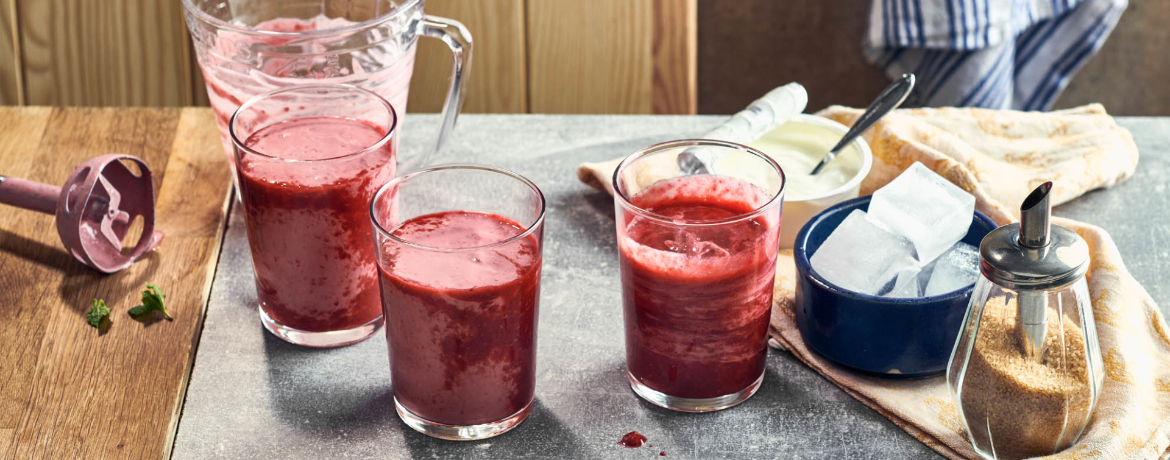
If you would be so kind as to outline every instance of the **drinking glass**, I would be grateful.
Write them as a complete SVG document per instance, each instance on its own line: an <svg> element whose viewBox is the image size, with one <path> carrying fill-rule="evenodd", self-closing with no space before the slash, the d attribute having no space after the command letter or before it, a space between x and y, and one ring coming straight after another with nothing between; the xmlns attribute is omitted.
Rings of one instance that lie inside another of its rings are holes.
<svg viewBox="0 0 1170 460"><path fill-rule="evenodd" d="M423 14L425 0L183 0L186 20L229 160L234 169L232 144L228 132L229 117L244 101L261 93L300 84L349 84L370 90L389 101L401 119L405 111L417 40L420 35L440 39L453 51L454 59L451 82L443 109L442 122L434 149L417 154L404 168L410 170L426 164L430 154L439 149L455 123L462 101L472 48L471 36L462 24L452 20Z"/></svg>
<svg viewBox="0 0 1170 460"><path fill-rule="evenodd" d="M711 140L681 140L654 145L628 156L618 167L613 178L625 327L628 379L636 394L657 406L685 412L706 412L728 408L744 401L756 392L763 378L785 178L779 166L766 155L743 145ZM689 175L679 170L679 153L695 154L698 149L709 161L700 173Z"/></svg>
<svg viewBox="0 0 1170 460"><path fill-rule="evenodd" d="M372 335L383 323L374 251L369 244L373 236L367 221L368 203L378 186L395 177L396 113L390 103L372 92L349 85L295 87L262 94L244 103L230 121L230 132L238 165L237 177L254 268L261 322L267 330L288 342L313 347L330 347L355 343Z"/></svg>
<svg viewBox="0 0 1170 460"><path fill-rule="evenodd" d="M488 438L510 430L527 418L534 396L536 340L545 201L539 189L529 180L505 169L475 165L451 165L434 167L397 178L380 188L370 205L377 254L395 405L400 418L415 430L441 439L466 440Z"/></svg>

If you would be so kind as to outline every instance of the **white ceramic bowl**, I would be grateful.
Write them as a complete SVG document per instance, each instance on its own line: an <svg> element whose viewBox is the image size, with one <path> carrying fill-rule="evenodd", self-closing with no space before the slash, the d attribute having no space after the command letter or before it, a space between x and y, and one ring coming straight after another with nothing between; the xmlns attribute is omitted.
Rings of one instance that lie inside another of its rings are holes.
<svg viewBox="0 0 1170 460"><path fill-rule="evenodd" d="M857 197L862 180L868 175L872 165L872 153L865 140L859 137L833 159L855 172L844 184L826 192L794 198L797 193L786 184L780 240L780 248L792 248L797 235L806 222L824 210L838 203ZM809 114L799 114L786 123L764 134L764 138L798 140L797 144L818 149L820 154L827 153L846 133L847 127L833 120ZM767 154L771 154L766 150L760 149Z"/></svg>

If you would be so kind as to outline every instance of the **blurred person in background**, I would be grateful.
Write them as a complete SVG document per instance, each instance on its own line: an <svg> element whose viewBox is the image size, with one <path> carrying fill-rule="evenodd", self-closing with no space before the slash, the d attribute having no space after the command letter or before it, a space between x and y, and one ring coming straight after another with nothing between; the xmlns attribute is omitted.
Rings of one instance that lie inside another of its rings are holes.
<svg viewBox="0 0 1170 460"><path fill-rule="evenodd" d="M1048 110L1081 67L1101 48L1128 5L1128 0L872 0L868 28L863 45L866 60L882 69L891 79L912 71L918 78L918 85L906 102L906 106L950 106L1024 110Z"/></svg>

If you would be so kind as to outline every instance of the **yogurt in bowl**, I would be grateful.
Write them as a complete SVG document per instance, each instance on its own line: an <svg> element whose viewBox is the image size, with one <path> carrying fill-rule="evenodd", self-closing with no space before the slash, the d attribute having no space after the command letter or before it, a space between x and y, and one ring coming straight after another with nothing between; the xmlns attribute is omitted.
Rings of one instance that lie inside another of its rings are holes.
<svg viewBox="0 0 1170 460"><path fill-rule="evenodd" d="M780 248L792 248L797 235L806 222L824 210L838 203L857 197L862 180L868 175L872 165L872 154L866 141L859 137L842 150L820 173L814 176L808 175L811 170L846 133L847 127L835 121L809 114L799 114L786 123L773 129L748 145L772 157L783 169L786 181L780 241Z"/></svg>

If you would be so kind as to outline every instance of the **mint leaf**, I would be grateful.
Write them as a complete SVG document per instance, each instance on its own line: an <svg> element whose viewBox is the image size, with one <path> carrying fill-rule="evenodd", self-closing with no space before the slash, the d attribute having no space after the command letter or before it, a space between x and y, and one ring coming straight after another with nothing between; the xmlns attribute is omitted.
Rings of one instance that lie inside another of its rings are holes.
<svg viewBox="0 0 1170 460"><path fill-rule="evenodd" d="M165 310L164 301L166 295L161 292L157 285L146 283L147 290L141 291L142 295L142 305L131 308L128 312L132 317L136 317L141 316L153 311L161 311L168 321L173 321L173 317Z"/></svg>
<svg viewBox="0 0 1170 460"><path fill-rule="evenodd" d="M104 300L97 299L95 298L92 305L86 314L86 319L88 324L95 328L100 328L102 321L106 319L111 314L111 309L106 306Z"/></svg>

